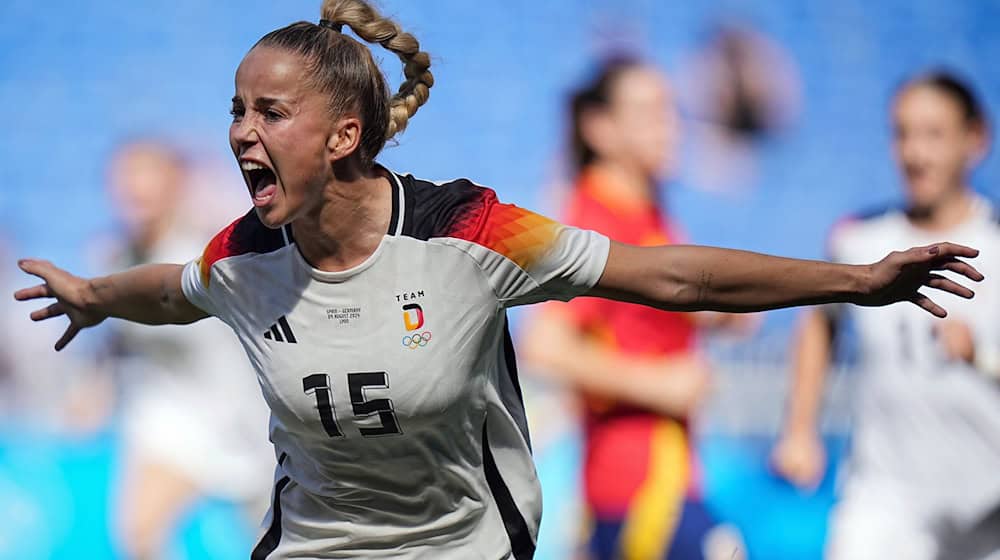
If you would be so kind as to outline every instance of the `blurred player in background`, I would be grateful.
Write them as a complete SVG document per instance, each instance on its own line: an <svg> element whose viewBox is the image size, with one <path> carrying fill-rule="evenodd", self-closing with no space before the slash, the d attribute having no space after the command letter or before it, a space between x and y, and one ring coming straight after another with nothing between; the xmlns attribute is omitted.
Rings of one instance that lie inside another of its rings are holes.
<svg viewBox="0 0 1000 560"><path fill-rule="evenodd" d="M129 559L160 558L165 545L181 514L201 496L209 495L243 504L254 525L267 504L267 489L275 458L266 437L266 407L253 382L254 374L244 354L224 325L206 322L190 327L155 328L130 322L114 322L112 354L123 386L123 427L126 457L124 473L118 493L118 522L122 549ZM187 205L188 168L178 151L159 141L143 140L124 144L114 156L109 167L110 192L126 234L109 267L118 270L146 263L181 261L199 252L207 233L194 225L205 220L191 218Z"/></svg>
<svg viewBox="0 0 1000 560"><path fill-rule="evenodd" d="M588 549L594 559L629 558L700 559L706 534L716 524L699 498L699 470L687 422L708 391L711 370L696 348L697 327L748 323L734 315L673 313L627 303L591 298L543 307L523 337L527 358L537 364L537 370L582 392L585 427L584 500L593 522ZM682 243L683 235L661 207L658 185L673 169L679 125L670 87L661 72L637 60L623 58L607 61L594 79L572 98L571 142L576 178L565 223L599 232L626 243L647 246Z"/></svg>
<svg viewBox="0 0 1000 560"><path fill-rule="evenodd" d="M820 403L834 339L847 317L856 325L864 370L857 397L858 410L849 475L833 517L828 552L833 560L1000 558L1000 292L994 283L981 285L974 304L945 296L951 313L945 321L934 322L904 306L864 310L838 305L806 311L798 334L792 394L784 431L773 457L777 470L796 484L813 488L823 476L826 460L818 428ZM833 229L829 249L832 260L857 264L889 247L942 237L983 247L979 263L987 276L1000 273L1000 225L996 208L969 187L969 173L988 151L989 128L983 109L969 87L948 73L931 73L912 79L897 93L892 106L895 154L907 190L906 208L895 208L842 221Z"/></svg>

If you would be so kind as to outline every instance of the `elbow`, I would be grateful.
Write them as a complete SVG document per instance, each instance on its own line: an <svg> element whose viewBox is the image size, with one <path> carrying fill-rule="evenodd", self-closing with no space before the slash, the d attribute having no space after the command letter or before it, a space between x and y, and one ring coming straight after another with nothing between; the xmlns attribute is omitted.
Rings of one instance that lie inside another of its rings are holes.
<svg viewBox="0 0 1000 560"><path fill-rule="evenodd" d="M700 282L684 279L668 271L663 271L656 275L655 280L647 291L648 298L655 307L669 311L698 311L707 309L706 305L707 293L702 281Z"/></svg>

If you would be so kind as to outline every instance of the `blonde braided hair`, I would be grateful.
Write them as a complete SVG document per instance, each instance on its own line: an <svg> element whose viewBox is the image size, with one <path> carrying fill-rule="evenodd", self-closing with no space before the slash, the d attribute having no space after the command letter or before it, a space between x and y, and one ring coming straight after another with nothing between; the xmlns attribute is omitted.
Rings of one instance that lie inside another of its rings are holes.
<svg viewBox="0 0 1000 560"><path fill-rule="evenodd" d="M370 43L377 43L398 56L404 67L404 75L406 79L400 86L398 92L390 98L390 118L386 135L387 140L406 129L409 119L429 99L429 89L434 85L434 78L429 69L431 64L429 54L420 50L420 44L413 35L403 31L396 22L383 16L364 0L325 0L321 9L321 17L333 23L346 25L361 38Z"/></svg>
<svg viewBox="0 0 1000 560"><path fill-rule="evenodd" d="M364 0L324 0L321 10L323 26L308 22L297 22L269 33L260 39L255 46L283 48L301 55L306 63L312 85L328 95L331 114L337 116L351 112L356 113L363 123L358 152L362 164L369 166L388 140L405 129L409 120L428 99L429 89L435 81L430 71L430 56L421 49L414 36L401 30L397 23L382 16ZM370 43L377 43L396 54L403 64L405 80L395 95L390 95L385 78L367 46L347 35L336 31L341 25L347 25L360 38Z"/></svg>

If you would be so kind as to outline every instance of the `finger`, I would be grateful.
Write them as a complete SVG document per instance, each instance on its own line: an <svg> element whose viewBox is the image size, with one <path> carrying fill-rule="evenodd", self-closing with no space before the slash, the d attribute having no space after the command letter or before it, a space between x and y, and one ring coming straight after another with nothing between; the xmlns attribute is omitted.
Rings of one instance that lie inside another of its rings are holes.
<svg viewBox="0 0 1000 560"><path fill-rule="evenodd" d="M14 298L17 300L22 301L44 297L54 297L50 289L47 284L43 284L19 290L14 293Z"/></svg>
<svg viewBox="0 0 1000 560"><path fill-rule="evenodd" d="M928 252L940 256L976 258L979 254L979 250L963 245L947 242L932 245L928 247Z"/></svg>
<svg viewBox="0 0 1000 560"><path fill-rule="evenodd" d="M49 261L32 259L22 259L18 261L18 265L21 270L29 274L45 279L56 269Z"/></svg>
<svg viewBox="0 0 1000 560"><path fill-rule="evenodd" d="M952 271L962 275L974 281L978 282L984 280L984 275L971 265L965 262L955 259L944 262L937 269Z"/></svg>
<svg viewBox="0 0 1000 560"><path fill-rule="evenodd" d="M918 293L908 300L937 317L942 318L946 317L947 313L945 309L938 305L925 295Z"/></svg>
<svg viewBox="0 0 1000 560"><path fill-rule="evenodd" d="M925 283L927 286L957 295L964 298L969 299L974 298L974 292L970 289L952 280L936 274L930 274L928 279Z"/></svg>
<svg viewBox="0 0 1000 560"><path fill-rule="evenodd" d="M36 310L29 315L33 321L41 321L47 319L64 315L66 312L65 308L62 303L56 302L44 308Z"/></svg>
<svg viewBox="0 0 1000 560"><path fill-rule="evenodd" d="M62 350L78 333L81 329L75 325L71 323L55 345L55 350L58 351Z"/></svg>

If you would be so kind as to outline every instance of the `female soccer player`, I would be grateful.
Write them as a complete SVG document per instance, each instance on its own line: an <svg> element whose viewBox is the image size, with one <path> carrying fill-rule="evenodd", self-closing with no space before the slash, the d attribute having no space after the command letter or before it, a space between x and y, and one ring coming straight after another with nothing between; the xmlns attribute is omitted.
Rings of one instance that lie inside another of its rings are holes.
<svg viewBox="0 0 1000 560"><path fill-rule="evenodd" d="M955 312L946 321L932 322L925 315L903 307L864 310L827 306L806 312L799 331L793 388L784 433L773 455L777 471L801 486L815 486L824 473L826 460L818 433L819 406L834 337L849 318L856 326L863 370L856 401L857 413L849 472L840 502L833 513L828 551L830 559L933 558L975 559L1000 557L1000 329L1000 293L992 284L984 286L974 303L947 297ZM828 241L833 261L856 264L894 244L915 243L944 236L986 248L977 263L987 271L1000 270L1000 224L996 207L969 187L969 174L986 152L989 134L985 112L970 87L948 73L930 73L908 81L897 94L892 105L894 149L907 194L906 205L840 221Z"/></svg>
<svg viewBox="0 0 1000 560"><path fill-rule="evenodd" d="M389 171L373 162L386 140L404 128L433 85L428 56L414 38L360 0L326 0L319 25L299 22L267 34L251 49L237 69L230 140L255 208L216 236L200 257L185 265L147 265L101 278L81 279L42 260L21 260L20 268L45 282L14 294L18 300L55 297L56 302L31 314L36 321L68 314L70 325L55 346L60 350L82 329L113 317L151 324L190 323L214 314L234 330L252 361L271 412L270 435L278 453L272 507L252 558L530 558L540 516L540 503L505 316L507 307L586 294L628 300L672 310L751 310L836 301L875 305L908 300L939 316L946 312L917 289L925 285L971 297L972 291L931 271L945 268L978 280L982 275L957 257L975 257L976 250L944 242L891 254L873 265L847 266L700 247L636 247L612 242L596 233L570 228L514 206L498 203L494 192L461 179L441 186ZM339 31L341 25L399 55L407 79L391 98L369 48Z"/></svg>
<svg viewBox="0 0 1000 560"><path fill-rule="evenodd" d="M595 560L622 558L702 558L702 543L715 522L701 503L697 461L688 434L688 420L708 388L709 365L697 354L696 331L699 326L715 326L748 316L711 313L678 313L599 298L585 298L546 307L537 315L525 334L525 354L543 372L583 393L585 440L583 474L584 498L592 523L588 549ZM565 223L576 227L591 229L622 242L644 246L682 243L679 227L664 214L658 202L658 184L672 169L678 134L676 113L670 88L660 72L634 59L615 59L605 63L593 81L574 95L571 108L573 165L578 172Z"/></svg>

